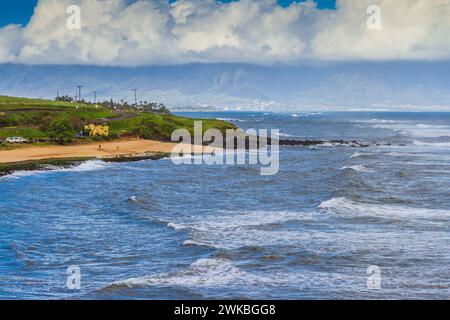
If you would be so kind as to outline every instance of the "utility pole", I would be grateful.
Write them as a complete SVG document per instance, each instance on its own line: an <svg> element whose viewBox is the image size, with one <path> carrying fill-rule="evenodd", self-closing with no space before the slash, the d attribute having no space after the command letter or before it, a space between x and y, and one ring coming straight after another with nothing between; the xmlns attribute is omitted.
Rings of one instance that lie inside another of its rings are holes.
<svg viewBox="0 0 450 320"><path fill-rule="evenodd" d="M78 87L77 85L78 91L78 101L81 101L81 89L85 86L80 85Z"/></svg>
<svg viewBox="0 0 450 320"><path fill-rule="evenodd" d="M94 91L94 104L98 103L97 102L97 91Z"/></svg>
<svg viewBox="0 0 450 320"><path fill-rule="evenodd" d="M135 101L135 105L137 108L137 90L139 89L133 89L134 93Z"/></svg>

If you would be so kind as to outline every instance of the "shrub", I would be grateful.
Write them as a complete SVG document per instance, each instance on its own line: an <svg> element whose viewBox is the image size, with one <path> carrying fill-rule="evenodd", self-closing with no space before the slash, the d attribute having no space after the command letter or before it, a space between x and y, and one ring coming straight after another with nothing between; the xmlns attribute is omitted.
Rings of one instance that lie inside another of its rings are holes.
<svg viewBox="0 0 450 320"><path fill-rule="evenodd" d="M54 120L54 117L50 116L46 116L41 119L41 124L39 125L39 129L44 132L49 131L51 125Z"/></svg>
<svg viewBox="0 0 450 320"><path fill-rule="evenodd" d="M63 144L67 142L71 142L75 135L75 130L73 126L72 121L68 118L60 118L62 119L57 119L52 122L49 129L49 137L54 141L58 143Z"/></svg>

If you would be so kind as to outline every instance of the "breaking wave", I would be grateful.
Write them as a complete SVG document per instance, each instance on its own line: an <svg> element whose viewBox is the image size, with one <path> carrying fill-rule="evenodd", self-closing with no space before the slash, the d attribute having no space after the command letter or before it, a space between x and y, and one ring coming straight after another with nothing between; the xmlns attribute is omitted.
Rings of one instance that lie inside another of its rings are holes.
<svg viewBox="0 0 450 320"><path fill-rule="evenodd" d="M421 138L429 138L450 137L450 126L437 125L421 124L415 124L407 122L386 122L384 123L380 123L373 126L375 128L385 129L389 129L400 133L405 135L410 136Z"/></svg>
<svg viewBox="0 0 450 320"><path fill-rule="evenodd" d="M105 292L113 290L148 287L156 286L163 287L184 287L192 289L214 289L227 288L227 295L232 297L241 296L249 289L256 287L267 290L269 297L274 288L285 287L292 287L298 289L324 288L331 282L335 288L330 290L342 290L356 279L351 276L340 273L306 270L301 274L296 273L285 270L273 270L262 272L249 272L237 266L230 260L223 258L204 258L196 261L186 268L176 272L166 273L128 279L111 283L101 290Z"/></svg>
<svg viewBox="0 0 450 320"><path fill-rule="evenodd" d="M115 289L148 286L173 286L200 287L209 287L233 285L237 286L253 284L272 283L271 278L267 277L257 276L235 267L230 260L219 258L211 259L200 259L191 264L188 268L176 272L137 278L133 278L121 281L117 281L110 284L104 289Z"/></svg>
<svg viewBox="0 0 450 320"><path fill-rule="evenodd" d="M363 217L385 218L392 219L415 219L413 218L439 221L440 220L450 220L450 210L429 209L425 208L412 207L393 205L362 203L350 200L344 197L338 197L322 202L318 208L327 213Z"/></svg>
<svg viewBox="0 0 450 320"><path fill-rule="evenodd" d="M360 165L356 165L352 166L346 166L341 168L341 170L351 170L359 172L374 172L364 167L366 166Z"/></svg>
<svg viewBox="0 0 450 320"><path fill-rule="evenodd" d="M419 141L415 141L412 143L416 146L434 147L440 148L445 147L450 147L450 142L427 142Z"/></svg>
<svg viewBox="0 0 450 320"><path fill-rule="evenodd" d="M363 153L358 152L354 153L351 157L350 155L350 158L359 158L361 157L362 158L369 157L373 156L373 154L367 153Z"/></svg>
<svg viewBox="0 0 450 320"><path fill-rule="evenodd" d="M314 213L290 212L270 212L258 211L256 212L249 212L240 214L225 212L185 222L171 222L166 225L175 230L189 229L190 233L188 240L184 241L183 245L188 246L196 245L201 246L205 246L220 249L235 249L247 246L255 246L291 244L310 240L310 234L303 232L281 230L285 223L297 221L299 222L313 220Z"/></svg>
<svg viewBox="0 0 450 320"><path fill-rule="evenodd" d="M65 167L58 166L52 165L42 165L43 169L39 170L31 170L29 171L19 170L0 178L1 179L15 179L42 174L54 173L63 172L85 172L101 170L105 169L112 164L99 160L89 160L91 161L86 161L76 165Z"/></svg>

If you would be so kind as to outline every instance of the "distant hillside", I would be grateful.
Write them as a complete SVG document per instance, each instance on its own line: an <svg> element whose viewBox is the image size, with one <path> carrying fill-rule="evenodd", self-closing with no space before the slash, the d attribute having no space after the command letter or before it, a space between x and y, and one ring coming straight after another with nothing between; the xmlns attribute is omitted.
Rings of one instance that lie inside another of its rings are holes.
<svg viewBox="0 0 450 320"><path fill-rule="evenodd" d="M29 99L4 96L0 96L0 140L4 140L8 137L17 136L37 141L69 142L81 138L80 133L84 133L83 140L100 140L131 136L139 136L146 139L165 141L170 141L173 130L183 128L193 132L195 119L180 117L169 114L160 114L138 110L132 107L115 110L99 104L95 105L90 103L68 102L39 99ZM107 125L109 129L108 137L89 137L84 127L89 124ZM215 120L203 120L203 130L211 128L216 128L222 131L235 127L223 121Z"/></svg>

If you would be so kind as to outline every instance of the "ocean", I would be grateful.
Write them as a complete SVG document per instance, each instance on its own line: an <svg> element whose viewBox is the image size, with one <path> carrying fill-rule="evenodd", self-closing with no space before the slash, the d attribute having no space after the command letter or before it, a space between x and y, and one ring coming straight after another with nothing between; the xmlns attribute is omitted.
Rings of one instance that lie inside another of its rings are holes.
<svg viewBox="0 0 450 320"><path fill-rule="evenodd" d="M18 172L0 179L0 299L450 299L450 113L400 113L378 112L332 113L194 112L181 115L225 119L244 129L279 129L284 139L356 140L366 143L368 147L337 145L280 147L280 167L277 175L261 177L259 167L254 165L174 165L170 159L124 163L86 162L74 167L49 171ZM67 287L68 266L78 266L79 289ZM377 271L378 287L371 287L373 265Z"/></svg>

